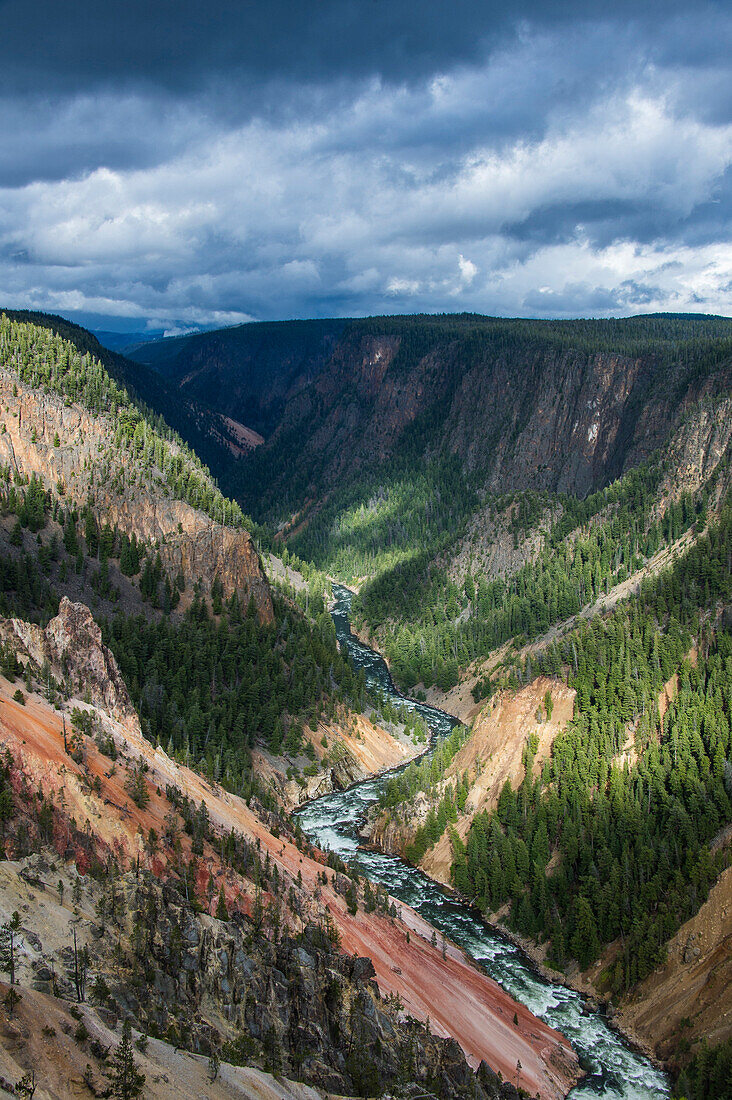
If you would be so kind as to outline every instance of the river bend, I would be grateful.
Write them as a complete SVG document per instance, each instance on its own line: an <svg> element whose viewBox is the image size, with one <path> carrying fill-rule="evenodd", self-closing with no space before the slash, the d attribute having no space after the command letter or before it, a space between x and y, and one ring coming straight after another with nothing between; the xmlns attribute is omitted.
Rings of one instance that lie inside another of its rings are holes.
<svg viewBox="0 0 732 1100"><path fill-rule="evenodd" d="M571 1100L590 1100L599 1096L612 1100L643 1100L671 1096L667 1080L647 1059L629 1047L599 1012L589 1010L581 994L543 979L522 951L489 928L472 909L455 899L423 873L397 857L359 848L358 830L370 805L376 802L385 779L381 776L317 799L299 810L299 819L306 834L318 847L330 849L347 861L357 857L360 867L372 881L383 885L390 894L414 908L439 931L468 952L508 992L548 1024L565 1035L575 1049L588 1076L570 1092ZM335 606L331 609L338 640L358 669L364 672L368 685L380 689L399 703L418 712L428 724L434 742L452 731L457 721L442 711L406 698L396 690L383 659L352 634L349 621L352 593L344 587L334 585Z"/></svg>

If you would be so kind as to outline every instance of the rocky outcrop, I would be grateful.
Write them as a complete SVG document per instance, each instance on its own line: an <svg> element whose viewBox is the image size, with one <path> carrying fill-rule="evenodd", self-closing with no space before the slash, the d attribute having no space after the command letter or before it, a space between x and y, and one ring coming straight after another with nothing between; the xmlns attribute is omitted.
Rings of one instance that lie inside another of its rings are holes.
<svg viewBox="0 0 732 1100"><path fill-rule="evenodd" d="M729 454L732 437L732 397L728 396L716 401L707 401L692 409L672 439L668 451L669 473L662 485L658 507L659 514L671 502L677 501L683 493L696 494L703 487L714 481L711 499L713 505L723 498L732 481L732 469L728 462L725 470L720 465L725 456Z"/></svg>
<svg viewBox="0 0 732 1100"><path fill-rule="evenodd" d="M408 848L414 841L417 831L425 822L433 803L423 792L419 792L409 804L408 811L403 815L399 812L384 812L372 815L364 822L359 834L362 840L379 851L404 856Z"/></svg>
<svg viewBox="0 0 732 1100"><path fill-rule="evenodd" d="M71 1097L108 1096L109 1052L116 1049L120 1041L119 1021L113 1013L87 1003L78 1007L74 993L67 1001L25 987L12 1020L3 1023L0 1033L0 1087L5 1096L22 1095L15 1083L31 1073L35 1074L34 1100L67 1100ZM178 1048L174 1043L139 1035L133 1030L132 1037L137 1044L134 1054L136 1064L145 1077L145 1100L277 1100L324 1100L323 1092L308 1085L272 1075L252 1066L236 1066L223 1062L214 1082L208 1059ZM3 982L0 989L4 998L9 988ZM80 1042L76 1034L86 1034L87 1038Z"/></svg>
<svg viewBox="0 0 732 1100"><path fill-rule="evenodd" d="M0 430L0 464L9 466L13 474L36 475L51 492L62 492L64 499L79 508L91 503L101 523L109 523L159 553L163 564L173 579L180 572L191 581L199 581L205 592L218 576L226 598L236 591L246 602L252 598L263 622L273 620L271 592L249 532L217 523L184 501L172 498L158 472L136 460L131 452L118 450L114 444L116 425L106 415L96 415L55 395L24 387L10 371L0 368Z"/></svg>
<svg viewBox="0 0 732 1100"><path fill-rule="evenodd" d="M476 576L481 574L489 581L499 577L504 578L512 576L529 562L534 562L544 548L547 535L552 525L563 513L560 505L544 509L532 528L515 536L512 524L518 506L513 503L497 515L491 505L484 507L471 518L466 534L456 548L451 551L449 565L450 575L461 585L468 573Z"/></svg>
<svg viewBox="0 0 732 1100"><path fill-rule="evenodd" d="M423 751L423 745L414 741L399 727L385 728L363 714L358 714L340 706L330 719L322 719L314 731L309 723L302 729L308 748L297 757L295 766L303 772L292 778L290 759L273 756L261 748L254 751L253 764L255 771L275 792L279 802L292 811L308 802L337 790L343 790L358 782L403 764Z"/></svg>
<svg viewBox="0 0 732 1100"><path fill-rule="evenodd" d="M66 685L69 692L101 708L120 722L138 721L126 686L111 651L102 642L101 630L85 605L71 602L62 596L58 615L50 621L45 629L18 619L0 620L0 637L22 659L29 659L39 672L46 666L57 681Z"/></svg>
<svg viewBox="0 0 732 1100"><path fill-rule="evenodd" d="M125 931L131 937L136 913L154 913L154 923L147 920L144 932L147 986L144 998L134 993L129 981L113 983L115 999L150 1031L188 1030L192 1049L206 1054L217 1037L242 1036L250 1059L264 1056L274 1068L341 1095L380 1094L387 1084L413 1082L428 1090L439 1082L440 1094L448 1100L472 1096L477 1100L497 1095L497 1090L486 1093L474 1076L457 1042L432 1036L423 1025L398 1022L397 1014L382 1001L370 959L340 954L324 930L310 924L297 939L285 935L276 943L254 934L247 922L224 921L191 912L175 888L161 888L150 875L138 883L131 874L126 880Z"/></svg>
<svg viewBox="0 0 732 1100"><path fill-rule="evenodd" d="M283 800L285 805L293 809L331 792L345 789L353 784L375 773L366 770L348 753L344 753L341 759L334 764L325 768L314 776L305 778L304 785L294 780L287 781L283 789Z"/></svg>

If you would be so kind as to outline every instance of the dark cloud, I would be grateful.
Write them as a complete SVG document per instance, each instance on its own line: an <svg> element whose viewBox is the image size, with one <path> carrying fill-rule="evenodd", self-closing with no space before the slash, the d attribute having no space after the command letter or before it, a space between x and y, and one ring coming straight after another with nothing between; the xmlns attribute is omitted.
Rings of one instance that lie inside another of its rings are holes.
<svg viewBox="0 0 732 1100"><path fill-rule="evenodd" d="M416 17L414 6L395 0L314 0L274 0L248 4L237 0L216 0L203 6L196 0L132 0L120 5L101 4L93 0L77 0L69 6L54 1L29 3L7 0L3 6L3 81L6 87L34 90L38 83L65 91L114 82L126 85L142 82L178 91L201 87L201 82L235 80L246 85L284 75L288 81L329 81L345 71L349 79L378 72L390 78L404 79L475 58L485 35L495 39L508 24L498 5L478 5L457 0L449 5L425 2Z"/></svg>
<svg viewBox="0 0 732 1100"><path fill-rule="evenodd" d="M416 6L413 0L209 0L128 0L120 5L81 0L66 5L55 0L5 0L0 5L2 24L0 80L6 88L34 91L39 85L65 90L83 90L100 83L141 81L177 90L195 87L212 76L257 81L279 74L288 80L321 82L345 74L351 79L378 73L390 80L409 80L481 59L487 46L517 35L526 22L536 27L570 28L575 21L608 20L608 5L598 0L523 0L507 5L504 0L423 0ZM611 20L664 26L674 14L689 11L683 0L614 0ZM698 18L724 9L724 4L708 0L695 8ZM695 51L703 55L704 47L700 42Z"/></svg>
<svg viewBox="0 0 732 1100"><path fill-rule="evenodd" d="M469 0L274 0L268 4L227 0L133 0L126 4L0 1L0 110L4 122L0 160L0 285L7 305L30 305L124 326L186 327L264 317L459 309L549 315L686 308L726 310L732 260L732 14L723 3L621 0L612 7L589 0L479 4Z"/></svg>

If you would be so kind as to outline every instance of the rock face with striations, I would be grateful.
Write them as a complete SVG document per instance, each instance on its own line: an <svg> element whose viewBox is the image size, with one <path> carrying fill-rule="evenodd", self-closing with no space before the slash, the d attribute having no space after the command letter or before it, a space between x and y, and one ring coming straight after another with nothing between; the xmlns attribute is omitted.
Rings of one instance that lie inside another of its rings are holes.
<svg viewBox="0 0 732 1100"><path fill-rule="evenodd" d="M664 500L678 500L682 493L696 493L706 484L710 484L712 489L712 503L718 503L732 483L732 470L728 465L725 471L722 460L732 444L732 396L717 401L703 404L685 419L669 445L670 472L664 485Z"/></svg>
<svg viewBox="0 0 732 1100"><path fill-rule="evenodd" d="M477 471L486 488L499 492L538 489L584 495L615 479L661 446L696 402L728 393L732 383L732 359L701 360L693 369L681 350L677 358L663 360L650 351L634 355L582 346L563 346L540 333L491 340L489 324L478 341L457 326L430 324L404 331L384 317L382 327L363 332L356 327L338 333L330 354L318 362L316 374L303 371L283 396L278 423L257 454L257 463L267 460L266 498L274 500L292 486L292 465L295 455L303 499L315 497L375 462L389 463L406 447L411 455L416 449L427 458L441 451L456 454L466 468ZM239 408L235 392L222 386L221 365L197 360L195 382L202 393L210 369L219 386L211 395L220 410L247 420L248 406ZM186 388L190 375L183 376L184 347L180 352L181 387Z"/></svg>
<svg viewBox="0 0 732 1100"><path fill-rule="evenodd" d="M644 368L643 362L616 355L545 352L527 356L523 372L516 371L512 362L497 359L488 371L472 370L464 377L447 423L448 434L472 467L490 463L490 487L547 488L582 496L623 469L627 448L647 443L635 439L628 415L628 402ZM496 446L491 457L485 444L493 438ZM482 409L482 416L476 420L474 409Z"/></svg>
<svg viewBox="0 0 732 1100"><path fill-rule="evenodd" d="M116 426L107 415L94 415L77 404L66 404L61 397L25 387L8 371L0 369L0 416L5 430L0 433L0 463L21 474L38 476L47 488L57 491L61 485L65 499L78 508L92 502L101 523L108 523L160 553L162 563L173 578L181 571L186 578L199 582L208 591L215 576L221 580L225 598L237 591L246 603L253 599L261 621L270 622L273 618L271 592L250 534L242 529L222 525L184 501L171 497L161 477L113 446Z"/></svg>

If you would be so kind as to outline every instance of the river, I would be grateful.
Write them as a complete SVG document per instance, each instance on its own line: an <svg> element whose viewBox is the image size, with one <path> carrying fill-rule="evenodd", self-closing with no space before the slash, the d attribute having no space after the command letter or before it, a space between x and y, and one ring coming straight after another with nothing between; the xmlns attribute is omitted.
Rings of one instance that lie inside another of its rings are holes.
<svg viewBox="0 0 732 1100"><path fill-rule="evenodd" d="M589 1010L581 994L543 979L523 952L487 926L471 908L450 896L423 873L398 858L359 848L358 829L369 807L377 800L384 781L383 775L313 801L298 811L303 830L318 847L331 849L347 861L358 857L358 864L373 882L381 883L394 896L413 907L439 931L468 952L511 995L569 1039L588 1075L570 1093L571 1100L588 1100L600 1096L612 1100L642 1100L671 1096L667 1079L649 1061L626 1044L600 1013ZM346 649L354 665L364 672L368 684L390 695L396 701L418 712L427 721L434 740L447 735L457 723L454 718L439 710L403 697L396 689L383 659L351 634L349 619L352 592L341 586L334 586L335 605L331 611L340 645Z"/></svg>

